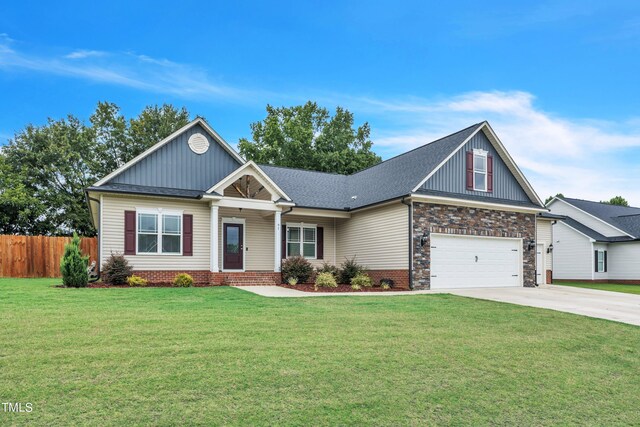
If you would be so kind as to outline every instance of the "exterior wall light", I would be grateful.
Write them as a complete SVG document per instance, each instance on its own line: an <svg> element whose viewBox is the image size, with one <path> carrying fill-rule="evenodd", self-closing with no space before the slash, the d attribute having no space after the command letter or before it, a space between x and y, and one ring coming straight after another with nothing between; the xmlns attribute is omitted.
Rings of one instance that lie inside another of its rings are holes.
<svg viewBox="0 0 640 427"><path fill-rule="evenodd" d="M536 244L535 239L534 241L533 239L528 242L527 249L529 251L535 248Z"/></svg>
<svg viewBox="0 0 640 427"><path fill-rule="evenodd" d="M551 243L547 249L547 251L546 251L548 254L553 252L553 244Z"/></svg>
<svg viewBox="0 0 640 427"><path fill-rule="evenodd" d="M428 235L426 231L424 231L420 239L420 245L423 246L427 243L428 239Z"/></svg>

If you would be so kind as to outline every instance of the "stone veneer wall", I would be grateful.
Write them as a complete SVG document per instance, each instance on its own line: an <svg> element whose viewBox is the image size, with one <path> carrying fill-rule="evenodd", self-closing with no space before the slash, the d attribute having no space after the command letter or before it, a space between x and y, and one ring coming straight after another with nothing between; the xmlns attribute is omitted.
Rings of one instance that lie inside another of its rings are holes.
<svg viewBox="0 0 640 427"><path fill-rule="evenodd" d="M481 236L523 238L523 263L524 287L532 287L536 286L535 250L527 250L528 242L535 239L535 215L515 212L442 205L436 204L413 202L413 227L412 234L413 256L413 281L414 289L430 289L430 233L436 233ZM427 235L427 241L423 247L420 243L424 231Z"/></svg>

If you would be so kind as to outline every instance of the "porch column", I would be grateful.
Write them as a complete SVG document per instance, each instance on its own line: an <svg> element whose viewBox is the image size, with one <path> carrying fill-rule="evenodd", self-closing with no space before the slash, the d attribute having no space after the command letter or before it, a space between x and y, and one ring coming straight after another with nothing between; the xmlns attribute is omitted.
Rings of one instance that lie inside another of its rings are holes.
<svg viewBox="0 0 640 427"><path fill-rule="evenodd" d="M281 252L281 232L281 211L276 211L274 217L274 251L275 255L274 260L274 272L281 272L281 261L282 257Z"/></svg>
<svg viewBox="0 0 640 427"><path fill-rule="evenodd" d="M218 206L211 205L210 224L210 271L213 272L219 272L219 258L218 254L219 242L219 235L218 226L219 222L218 217Z"/></svg>

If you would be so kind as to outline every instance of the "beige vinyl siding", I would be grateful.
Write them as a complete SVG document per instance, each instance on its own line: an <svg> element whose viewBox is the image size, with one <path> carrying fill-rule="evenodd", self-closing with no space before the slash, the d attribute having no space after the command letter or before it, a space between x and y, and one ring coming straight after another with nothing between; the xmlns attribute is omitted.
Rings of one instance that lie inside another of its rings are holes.
<svg viewBox="0 0 640 427"><path fill-rule="evenodd" d="M337 219L337 262L341 263L347 258L356 257L358 262L373 270L391 269L408 269L409 246L408 215L408 206L397 202L392 204L353 213L350 219Z"/></svg>
<svg viewBox="0 0 640 427"><path fill-rule="evenodd" d="M294 208L294 212L282 216L282 222L283 226L287 223L296 223L313 224L317 226L323 227L324 239L323 259L308 259L314 267L320 267L325 262L335 265L337 261L335 249L335 218L316 217L296 215L294 214L295 210Z"/></svg>
<svg viewBox="0 0 640 427"><path fill-rule="evenodd" d="M552 232L552 221L538 219L536 224L537 228L537 234L536 239L537 243L543 244L543 249L544 271L553 269L552 254L546 252L553 241Z"/></svg>
<svg viewBox="0 0 640 427"><path fill-rule="evenodd" d="M152 209L162 208L167 210L180 211L184 213L193 215L193 256L169 255L155 255L145 254L124 256L136 270L209 270L209 254L210 212L207 203L192 201L178 201L174 199L147 198L111 195L102 196L103 209L102 228L100 235L102 239L101 265L111 253L124 253L124 212L128 210L136 210L137 208Z"/></svg>
<svg viewBox="0 0 640 427"><path fill-rule="evenodd" d="M593 280L593 246L589 238L567 226L562 221L558 221L553 227L554 244L553 257L553 276L557 279L568 279Z"/></svg>
<svg viewBox="0 0 640 427"><path fill-rule="evenodd" d="M245 220L244 233L245 248L244 253L245 271L274 271L274 260L275 256L274 241L274 214L272 213L265 217L262 216L263 212L255 210L244 209L240 212L238 208L219 208L219 265L221 270L224 270L223 257L223 219L234 218Z"/></svg>
<svg viewBox="0 0 640 427"><path fill-rule="evenodd" d="M622 231L617 230L598 219L576 208L561 200L556 200L550 205L548 207L553 214L568 216L573 219L605 236L609 237L625 235Z"/></svg>

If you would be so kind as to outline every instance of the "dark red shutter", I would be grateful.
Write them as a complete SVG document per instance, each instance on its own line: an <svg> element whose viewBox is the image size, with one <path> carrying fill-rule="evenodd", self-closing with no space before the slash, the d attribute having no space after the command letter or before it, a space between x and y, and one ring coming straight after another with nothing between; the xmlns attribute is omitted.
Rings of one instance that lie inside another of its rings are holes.
<svg viewBox="0 0 640 427"><path fill-rule="evenodd" d="M473 190L473 152L469 151L467 151L466 156L466 186L467 190Z"/></svg>
<svg viewBox="0 0 640 427"><path fill-rule="evenodd" d="M604 272L607 272L608 271L607 264L607 252L609 251L604 251Z"/></svg>
<svg viewBox="0 0 640 427"><path fill-rule="evenodd" d="M124 251L125 255L136 255L136 211L125 211L125 222L124 226L125 236L125 240Z"/></svg>
<svg viewBox="0 0 640 427"><path fill-rule="evenodd" d="M493 189L493 156L488 154L487 159L487 191L492 193Z"/></svg>
<svg viewBox="0 0 640 427"><path fill-rule="evenodd" d="M324 232L323 227L317 227L317 259L323 259L324 245Z"/></svg>
<svg viewBox="0 0 640 427"><path fill-rule="evenodd" d="M183 256L193 256L193 214L183 214Z"/></svg>
<svg viewBox="0 0 640 427"><path fill-rule="evenodd" d="M287 229L286 225L282 224L281 227L281 236L282 240L281 253L281 258L283 259L287 258L286 245L286 233Z"/></svg>

